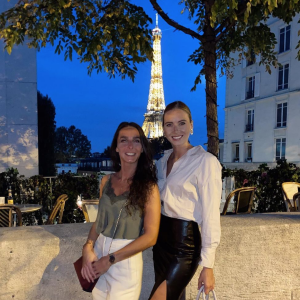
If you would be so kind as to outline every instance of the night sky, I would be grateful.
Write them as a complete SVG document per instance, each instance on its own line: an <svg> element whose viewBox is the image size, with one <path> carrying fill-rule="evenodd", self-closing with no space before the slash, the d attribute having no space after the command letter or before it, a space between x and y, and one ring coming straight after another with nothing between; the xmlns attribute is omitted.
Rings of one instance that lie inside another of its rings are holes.
<svg viewBox="0 0 300 300"><path fill-rule="evenodd" d="M47 95L51 98L56 108L56 117L57 127L74 125L86 134L92 145L92 152L102 152L111 142L114 133L119 123L123 121L132 121L142 125L144 119L143 115L146 111L150 83L151 61L138 65L138 71L134 83L129 79L122 80L119 78L109 79L106 73L93 73L91 77L87 73L87 64L81 64L73 53L73 61L64 61L63 55L54 54L54 48L50 46L41 50L37 55L38 89L42 94ZM194 80L200 70L199 66L187 62L189 55L197 48L198 42L191 37L179 31L175 31L159 17L159 27L162 31L162 60L164 92L166 105L176 100L184 101L190 107L194 123L194 134L190 140L193 145L203 145L207 140L206 134L205 101L205 80L200 84L195 92L191 92ZM183 7L170 0L166 0L161 3L163 9L177 22L188 27L192 25L186 14L180 14ZM218 111L220 138L224 138L224 114L226 77L218 78ZM155 13L149 1L143 1L143 7L153 21L151 28L155 28ZM131 1L141 5L141 1Z"/></svg>

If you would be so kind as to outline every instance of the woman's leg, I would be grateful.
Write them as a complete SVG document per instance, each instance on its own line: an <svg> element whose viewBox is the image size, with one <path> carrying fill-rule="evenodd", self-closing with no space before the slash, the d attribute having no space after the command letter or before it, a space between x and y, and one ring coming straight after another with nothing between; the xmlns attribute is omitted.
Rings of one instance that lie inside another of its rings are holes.
<svg viewBox="0 0 300 300"><path fill-rule="evenodd" d="M107 298L107 288L106 281L104 276L100 276L100 277L92 292L93 300L106 300ZM95 253L99 259L103 256L103 252L105 244L106 238L101 233L98 237L98 238L95 243L94 248Z"/></svg>
<svg viewBox="0 0 300 300"><path fill-rule="evenodd" d="M127 259L117 263L110 268L105 276L107 281L108 287L108 296L107 300L113 300L117 299L124 300L138 300L140 295L142 283L143 262L142 257L142 253L139 253Z"/></svg>
<svg viewBox="0 0 300 300"><path fill-rule="evenodd" d="M157 244L153 247L153 255L155 275L155 283L149 299L154 300L180 300L184 292L185 288L197 270L200 259L200 255L201 239L198 226L195 222L187 222L180 220L162 216L160 231Z"/></svg>
<svg viewBox="0 0 300 300"><path fill-rule="evenodd" d="M108 295L107 292L107 288L106 281L105 277L103 277L101 276L98 281L92 292L92 294L93 300L107 300Z"/></svg>
<svg viewBox="0 0 300 300"><path fill-rule="evenodd" d="M142 282L143 262L141 252L129 258L112 265L107 272L100 277L93 291L93 300L138 300L140 295ZM118 239L113 239L103 236L102 243L98 243L98 239L95 245L95 251L99 259L98 253L101 253L100 257L108 254L109 248L111 253L115 252L132 242L132 240Z"/></svg>
<svg viewBox="0 0 300 300"><path fill-rule="evenodd" d="M158 287L154 292L154 293L150 299L151 300L165 300L167 297L167 284L165 279Z"/></svg>

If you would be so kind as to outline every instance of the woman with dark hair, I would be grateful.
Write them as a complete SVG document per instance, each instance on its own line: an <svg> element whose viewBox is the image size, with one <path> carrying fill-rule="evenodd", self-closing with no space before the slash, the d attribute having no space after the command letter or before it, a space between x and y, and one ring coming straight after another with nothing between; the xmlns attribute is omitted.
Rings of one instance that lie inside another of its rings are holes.
<svg viewBox="0 0 300 300"><path fill-rule="evenodd" d="M83 247L83 259L82 276L90 282L101 276L92 292L94 300L107 299L138 300L141 291L142 271L142 251L156 243L160 219L160 200L157 184L156 169L153 163L149 144L140 126L132 122L123 122L119 126L114 136L111 146L111 156L116 173L104 176L100 185L100 198L96 222L92 226L86 242Z"/></svg>
<svg viewBox="0 0 300 300"><path fill-rule="evenodd" d="M164 111L163 120L164 135L172 145L173 149L165 151L164 155L158 162L158 182L161 200L161 220L159 234L157 242L153 249L153 253L155 276L155 283L150 298L152 300L178 300L182 298L185 288L197 270L199 262L203 268L199 276L198 287L204 286L206 295L214 288L215 281L213 271L215 252L220 240L220 213L219 209L222 189L221 172L221 166L216 157L206 151L200 146L192 146L189 142L189 137L193 132L193 123L190 110L182 101L177 101L168 105ZM199 230L201 226L201 235Z"/></svg>

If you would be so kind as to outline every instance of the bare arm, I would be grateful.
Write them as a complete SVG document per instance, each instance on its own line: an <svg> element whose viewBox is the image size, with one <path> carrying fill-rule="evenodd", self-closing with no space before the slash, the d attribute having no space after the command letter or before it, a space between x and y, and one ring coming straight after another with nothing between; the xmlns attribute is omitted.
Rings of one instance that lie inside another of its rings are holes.
<svg viewBox="0 0 300 300"><path fill-rule="evenodd" d="M139 237L131 243L127 245L123 248L119 250L114 253L115 257L115 264L134 255L156 244L159 229L160 217L160 209L161 211L160 202L160 197L157 185L155 185L151 193L148 201L145 208L144 221L144 234ZM98 277L103 274L108 270L111 265L109 261L109 255L103 257L93 264L94 271Z"/></svg>
<svg viewBox="0 0 300 300"><path fill-rule="evenodd" d="M93 281L96 277L96 275L94 271L92 266L93 262L98 260L98 259L94 251L94 244L97 239L99 235L96 231L96 222L94 222L90 230L87 241L84 245L82 250L83 262L81 273L83 277L83 278L87 279L89 282ZM109 177L108 175L107 175L102 178L100 186L100 192L99 199L101 198L104 186Z"/></svg>

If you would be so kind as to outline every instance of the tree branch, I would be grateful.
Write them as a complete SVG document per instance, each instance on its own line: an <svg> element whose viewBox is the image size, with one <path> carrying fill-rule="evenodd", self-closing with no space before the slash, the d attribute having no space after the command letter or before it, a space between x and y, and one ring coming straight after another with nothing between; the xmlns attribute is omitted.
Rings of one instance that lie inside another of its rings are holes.
<svg viewBox="0 0 300 300"><path fill-rule="evenodd" d="M230 24L228 24L226 28L222 28L226 30L222 30L220 34L218 36L217 34L216 40L217 44L218 42L225 34L226 32L227 34L228 30L234 26L235 26L236 22L235 21Z"/></svg>
<svg viewBox="0 0 300 300"><path fill-rule="evenodd" d="M217 38L216 41L218 42L225 34L228 30L234 26L235 26L236 22L235 20L230 23L230 19L228 18L226 18L216 31ZM237 13L237 17L242 16L245 12L247 8L247 2L249 1L243 1L240 3L240 7L238 7Z"/></svg>
<svg viewBox="0 0 300 300"><path fill-rule="evenodd" d="M203 42L204 41L203 36L192 30L179 24L170 18L168 16L162 9L159 5L156 0L150 0L151 3L153 7L162 18L171 26L178 30L182 31L182 32L191 36L194 38L195 38L201 42Z"/></svg>

